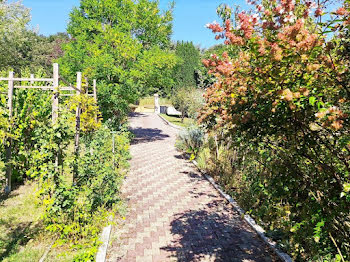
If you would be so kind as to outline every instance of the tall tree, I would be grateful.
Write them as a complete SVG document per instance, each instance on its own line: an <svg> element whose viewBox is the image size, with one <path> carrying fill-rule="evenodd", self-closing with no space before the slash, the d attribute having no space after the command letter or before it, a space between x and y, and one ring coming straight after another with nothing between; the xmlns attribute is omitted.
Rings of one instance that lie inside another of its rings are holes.
<svg viewBox="0 0 350 262"><path fill-rule="evenodd" d="M29 28L28 24L31 19L30 14L30 10L23 5L20 1L14 2L0 1L0 68L5 69L11 68L18 74L24 72L27 67L36 72L39 69L44 69L48 72L51 72L52 64L58 58L63 55L62 44L67 42L69 39L67 34L61 33L48 37L40 35L35 31Z"/></svg>
<svg viewBox="0 0 350 262"><path fill-rule="evenodd" d="M23 6L20 1L16 2L0 1L0 68L6 68L11 67L17 71L25 62L27 52L29 47L28 43L28 39L30 35L27 29L27 26L30 21L30 13L29 9Z"/></svg>
<svg viewBox="0 0 350 262"><path fill-rule="evenodd" d="M140 94L141 96L146 95L152 95L157 93L163 96L171 93L171 89L175 83L173 75L173 70L179 61L179 60L175 53L160 49L157 45L149 50L145 50L140 57L131 70L131 74L137 82L137 85L141 87Z"/></svg>
<svg viewBox="0 0 350 262"><path fill-rule="evenodd" d="M74 9L71 14L71 19L67 28L72 40L65 46L65 55L60 61L63 74L69 81L74 82L74 72L81 71L89 77L98 79L100 83L98 87L99 98L101 109L104 119L111 119L118 123L126 116L128 104L134 102L143 89L148 87L144 85L149 82L149 75L145 74L144 70L140 70L140 63L148 70L155 66L159 69L173 65L163 58L163 64L155 63L155 56L161 52L166 56L172 30L172 9L164 12L159 11L159 1L141 0L137 1L129 0L81 0L80 7ZM159 76L152 85L159 86L163 80ZM169 53L169 58L173 60L173 55ZM143 59L146 64L139 62Z"/></svg>
<svg viewBox="0 0 350 262"><path fill-rule="evenodd" d="M28 65L32 71L36 71L38 69L43 68L48 73L52 71L52 64L58 59L63 56L64 53L62 48L64 44L69 43L69 36L65 33L59 33L47 37L42 35L38 35L33 32L31 38L31 46L28 52L27 57L28 61Z"/></svg>
<svg viewBox="0 0 350 262"><path fill-rule="evenodd" d="M175 67L174 76L176 83L176 88L187 87L195 87L196 85L195 74L200 65L200 52L198 48L194 46L193 42L188 42L180 41L182 42L177 42L175 50L176 55L181 59L181 63L180 63Z"/></svg>

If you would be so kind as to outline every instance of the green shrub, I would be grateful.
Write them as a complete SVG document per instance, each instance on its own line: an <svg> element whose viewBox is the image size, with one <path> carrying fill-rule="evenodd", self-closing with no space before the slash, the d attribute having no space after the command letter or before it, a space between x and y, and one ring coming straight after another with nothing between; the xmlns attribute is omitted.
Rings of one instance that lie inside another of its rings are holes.
<svg viewBox="0 0 350 262"><path fill-rule="evenodd" d="M176 144L178 148L187 152L188 153L192 154L192 158L194 158L197 154L199 149L202 145L204 140L204 133L202 129L196 126L192 126L188 128L181 131L178 136L177 144Z"/></svg>
<svg viewBox="0 0 350 262"><path fill-rule="evenodd" d="M70 180L66 181L60 176L51 178L46 176L42 178L40 182L42 186L41 195L45 209L44 221L48 230L59 234L59 239L58 244L69 244L72 248L84 250L84 257L79 256L76 261L92 261L99 244L99 235L102 229L108 222L110 216L114 214L121 204L120 192L120 188L128 166L127 160L129 159L129 143L128 134L124 132L115 133L115 151L113 155L112 146L112 131L105 126L103 126L93 134L82 139L82 149L78 161L78 174L74 183ZM50 172L55 173L54 169Z"/></svg>
<svg viewBox="0 0 350 262"><path fill-rule="evenodd" d="M314 169L309 165L292 168L285 160L281 162L281 156L283 152L276 148L268 148L262 143L257 145L234 141L227 137L221 136L219 131L216 138L212 133L203 145L198 154L197 160L200 167L215 178L222 186L228 192L237 200L241 207L254 217L267 231L268 235L278 242L281 247L299 261L305 260L318 261L337 261L330 239L348 239L349 235L348 224L349 212L340 211L347 209L346 204L349 200L348 195L338 196L340 200L332 196L333 192L329 188L329 180L319 174L317 178L313 176ZM344 241L345 249L348 242ZM325 203L322 199L329 199ZM331 204L338 202L338 206ZM303 174L298 171L303 169Z"/></svg>
<svg viewBox="0 0 350 262"><path fill-rule="evenodd" d="M31 168L26 171L27 175L37 180L39 188L38 195L40 202L44 207L45 211L42 218L48 230L57 234L58 238L57 245L68 245L80 254L75 261L93 261L99 244L99 236L103 227L109 223L109 217L117 213L121 206L120 188L128 167L129 151L129 133L125 131L114 132L104 125L94 132L87 134L81 138L80 153L76 162L72 147L73 127L69 121L70 117L68 113L62 113L56 125L40 129L40 138L37 142L35 148L31 151L32 159L30 158ZM73 161L78 167L78 173L73 184L72 165ZM115 139L115 151L112 150L112 135ZM60 161L56 161L57 154Z"/></svg>
<svg viewBox="0 0 350 262"><path fill-rule="evenodd" d="M171 101L174 107L182 113L182 122L185 116L187 116L193 119L197 119L199 109L200 109L204 102L203 93L203 91L199 89L193 88L187 88L183 87L178 89L174 91L174 93L171 98Z"/></svg>

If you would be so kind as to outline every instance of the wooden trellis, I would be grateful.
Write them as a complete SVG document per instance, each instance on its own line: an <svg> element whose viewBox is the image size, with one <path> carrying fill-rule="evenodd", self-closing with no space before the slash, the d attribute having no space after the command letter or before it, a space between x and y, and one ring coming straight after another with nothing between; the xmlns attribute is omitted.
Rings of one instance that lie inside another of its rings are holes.
<svg viewBox="0 0 350 262"><path fill-rule="evenodd" d="M14 78L14 72L9 72L8 78L1 78L0 76L0 81L8 81L8 109L9 121L11 124L13 113L13 103L14 89L39 89L43 90L52 91L52 121L54 125L57 122L59 110L59 96L74 96L74 93L64 94L60 94L61 91L76 91L76 94L82 94L84 90L82 90L82 73L80 72L77 73L77 83L76 87L72 86L59 87L59 67L56 62L53 66L53 78L35 78L33 73L30 78ZM5 193L11 192L12 162L11 164L12 154L11 150L12 142L11 137L7 137L5 145L6 149L6 180ZM76 112L76 125L75 148L78 153L79 147L80 125L80 116L81 110L79 105ZM93 80L93 93L91 94L88 93L88 89L86 89L87 94L94 97L97 104L97 95L96 80ZM37 82L41 82L48 83L48 85L42 86L35 86L34 83ZM22 82L30 82L30 85L22 85ZM20 83L16 86L15 83ZM96 121L98 120L96 116Z"/></svg>

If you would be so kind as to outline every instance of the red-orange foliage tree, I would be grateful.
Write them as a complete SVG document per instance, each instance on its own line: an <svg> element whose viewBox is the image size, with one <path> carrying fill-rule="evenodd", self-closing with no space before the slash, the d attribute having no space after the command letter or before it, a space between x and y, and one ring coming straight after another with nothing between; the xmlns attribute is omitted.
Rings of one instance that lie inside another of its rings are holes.
<svg viewBox="0 0 350 262"><path fill-rule="evenodd" d="M206 102L199 120L209 130L222 130L228 140L233 141L233 146L249 152L251 169L242 170L250 185L251 195L256 198L255 207L252 212L256 217L260 217L271 229L281 232L285 246L297 260L324 258L350 259L350 220L349 216L350 196L350 160L349 111L350 104L349 61L344 54L345 50L343 42L349 25L349 10L346 3L335 12L326 15L324 7L310 1L274 0L272 1L251 1L256 11L235 13L227 6L221 6L218 11L223 20L223 24L214 23L207 26L216 34L216 39L225 39L225 43L232 50L220 56L213 54L211 58L202 62L218 80L206 93ZM320 22L326 18L328 22Z"/></svg>

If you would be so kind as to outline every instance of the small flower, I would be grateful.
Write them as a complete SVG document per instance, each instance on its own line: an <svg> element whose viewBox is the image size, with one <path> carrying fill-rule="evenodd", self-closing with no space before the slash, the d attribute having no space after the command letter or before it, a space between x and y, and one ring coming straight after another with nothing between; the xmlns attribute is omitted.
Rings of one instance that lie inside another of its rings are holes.
<svg viewBox="0 0 350 262"><path fill-rule="evenodd" d="M315 116L316 118L321 119L325 117L327 113L326 111L322 111L315 114Z"/></svg>
<svg viewBox="0 0 350 262"><path fill-rule="evenodd" d="M317 8L315 12L315 16L318 17L322 15L323 13L322 9L321 8Z"/></svg>
<svg viewBox="0 0 350 262"><path fill-rule="evenodd" d="M287 101L292 101L293 99L293 94L289 88L288 88L284 90L283 89L283 94L282 99L286 100Z"/></svg>
<svg viewBox="0 0 350 262"><path fill-rule="evenodd" d="M263 6L262 5L258 5L257 8L257 9L259 12L263 12L265 10Z"/></svg>
<svg viewBox="0 0 350 262"><path fill-rule="evenodd" d="M265 10L264 13L266 16L270 16L271 14L270 10Z"/></svg>
<svg viewBox="0 0 350 262"><path fill-rule="evenodd" d="M334 121L331 125L332 128L336 130L338 130L342 128L343 128L343 121L341 120L338 120Z"/></svg>
<svg viewBox="0 0 350 262"><path fill-rule="evenodd" d="M345 8L341 7L342 8L337 9L336 14L342 16L346 14L347 12Z"/></svg>

